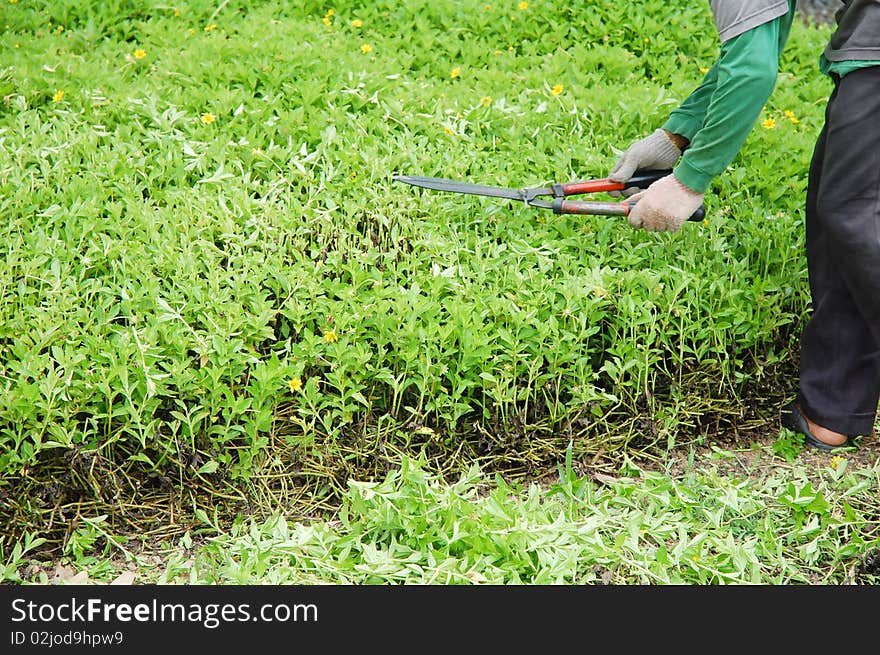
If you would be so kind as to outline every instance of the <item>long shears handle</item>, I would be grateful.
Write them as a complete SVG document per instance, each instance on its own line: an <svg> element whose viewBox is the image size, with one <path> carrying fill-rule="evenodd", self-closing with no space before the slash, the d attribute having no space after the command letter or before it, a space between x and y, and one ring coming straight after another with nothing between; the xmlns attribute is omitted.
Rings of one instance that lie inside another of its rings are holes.
<svg viewBox="0 0 880 655"><path fill-rule="evenodd" d="M556 198L551 205L555 214L577 214L600 215L620 215L627 216L631 210L637 203L633 202L598 202L566 200L562 198ZM706 214L705 207L701 206L689 217L687 221L699 222L704 220Z"/></svg>
<svg viewBox="0 0 880 655"><path fill-rule="evenodd" d="M616 182L607 178L586 180L554 185L552 188L555 196L567 196L587 193L621 191L625 189L635 187L643 189L655 181L670 174L672 170L647 170L638 173L625 182Z"/></svg>
<svg viewBox="0 0 880 655"><path fill-rule="evenodd" d="M644 189L659 179L671 174L672 170L646 170L638 173L625 182L615 182L606 178L559 184L552 187L556 197L551 205L555 214L628 215L636 203L612 202L572 201L559 197L585 193L619 191L634 187ZM704 220L706 214L705 207L701 206L689 217L687 221L699 222Z"/></svg>

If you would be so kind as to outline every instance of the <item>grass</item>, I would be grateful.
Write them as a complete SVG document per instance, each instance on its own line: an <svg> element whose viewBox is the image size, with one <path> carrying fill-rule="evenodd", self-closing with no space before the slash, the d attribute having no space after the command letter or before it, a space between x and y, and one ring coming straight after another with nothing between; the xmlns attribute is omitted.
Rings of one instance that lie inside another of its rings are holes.
<svg viewBox="0 0 880 655"><path fill-rule="evenodd" d="M22 573L33 584L107 583L124 574L137 583L172 584L442 584L609 584L614 585L723 584L866 584L878 583L876 494L880 480L880 461L856 469L845 455L828 459L816 466L788 465L770 448L756 444L735 451L716 448L691 455L682 469L646 469L628 461L613 475L576 472L569 455L554 476L525 485L510 486L502 478L485 476L476 466L451 483L426 472L422 462L406 459L381 482L352 482L339 511L325 520L291 521L281 511L262 518L238 518L232 527L220 527L218 517L199 512L200 524L178 538L145 549L133 539L125 546L107 541L101 555L79 556L74 565L29 563L22 550L7 557L6 578L15 582ZM87 550L101 533L92 529L74 536Z"/></svg>
<svg viewBox="0 0 880 655"><path fill-rule="evenodd" d="M7 258L0 270L0 514L10 529L3 542L7 580L37 561L70 561L102 580L145 547L187 539L205 549L193 558L193 580L236 579L223 554L248 536L313 530L333 545L340 570L281 568L274 575L385 580L364 562L388 545L356 531L373 531L371 515L343 519L339 507L360 513L367 488L417 488L435 500L484 515L481 474L502 486L487 496L504 505L523 495L527 514L568 512L558 542L605 567L615 581L653 580L633 551L620 550L624 568L589 552L597 543L579 527L587 503L561 499L592 487L565 474L551 491L528 488L568 457L576 468L630 480L626 463L720 442L730 431L770 434L781 463L789 453L772 416L789 383L797 334L808 307L801 210L808 156L830 85L814 64L828 31L799 23L794 29L777 87L741 154L707 194L708 220L674 235L645 234L609 217L555 216L493 200L416 192L391 182L393 173L433 175L515 187L605 175L620 148L653 129L692 87L718 51L708 9L684 2L562 7L540 3L430 2L187 2L116 0L92 6L70 1L19 0L0 4L0 231ZM443 545L448 564L414 560L425 576L454 581L473 569L488 580L589 580L587 568L545 569L527 545L505 564L489 544L460 544L469 559ZM865 510L857 540L822 546L818 561L850 562L874 543L874 519ZM809 580L808 568L779 573L776 563L745 578ZM769 481L755 480L757 498L782 498ZM704 579L724 583L743 572L727 566ZM454 504L445 493L464 494L471 505ZM173 561L159 577L180 580ZM847 579L835 563L825 579ZM449 493L436 485L465 476ZM239 515L259 517L245 528Z"/></svg>

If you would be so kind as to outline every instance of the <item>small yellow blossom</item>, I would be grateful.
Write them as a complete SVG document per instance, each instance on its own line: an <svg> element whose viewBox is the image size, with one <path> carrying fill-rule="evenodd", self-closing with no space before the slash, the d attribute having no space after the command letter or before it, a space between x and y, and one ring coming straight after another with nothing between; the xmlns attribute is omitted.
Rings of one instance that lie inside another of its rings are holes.
<svg viewBox="0 0 880 655"><path fill-rule="evenodd" d="M328 330L324 332L323 337L324 341L328 343L333 343L338 341L338 337L336 333L332 330Z"/></svg>
<svg viewBox="0 0 880 655"><path fill-rule="evenodd" d="M528 2L520 2L518 6L521 11L526 11L529 7L529 6Z"/></svg>
<svg viewBox="0 0 880 655"><path fill-rule="evenodd" d="M483 97L481 100L481 105L484 107L488 107L491 103L493 98L489 97Z"/></svg>
<svg viewBox="0 0 880 655"><path fill-rule="evenodd" d="M453 129L450 126L446 125L448 126L444 126L444 132L448 135L453 135L454 133Z"/></svg>
<svg viewBox="0 0 880 655"><path fill-rule="evenodd" d="M766 129L771 130L769 129L774 129L776 125L775 119L772 117L770 117L763 121L762 126Z"/></svg>
<svg viewBox="0 0 880 655"><path fill-rule="evenodd" d="M173 13L174 17L180 17L181 13L180 9L179 8L175 8Z"/></svg>
<svg viewBox="0 0 880 655"><path fill-rule="evenodd" d="M288 381L288 385L291 391L295 393L301 390L303 385L302 379L298 377L294 377Z"/></svg>
<svg viewBox="0 0 880 655"><path fill-rule="evenodd" d="M11 4L15 4L19 1L17 0L9 0L9 3Z"/></svg>
<svg viewBox="0 0 880 655"><path fill-rule="evenodd" d="M371 52L373 47L369 44L363 44L360 49L363 54L367 54Z"/></svg>
<svg viewBox="0 0 880 655"><path fill-rule="evenodd" d="M495 55L498 56L502 54L502 51L500 49L496 49L494 52Z"/></svg>
<svg viewBox="0 0 880 655"><path fill-rule="evenodd" d="M846 458L839 455L834 455L830 460L830 464L832 468L836 468L847 461Z"/></svg>
<svg viewBox="0 0 880 655"><path fill-rule="evenodd" d="M56 90L52 98L52 101L56 103L61 101L64 97L66 93L62 90Z"/></svg>
<svg viewBox="0 0 880 655"><path fill-rule="evenodd" d="M791 123L795 124L799 123L799 120L791 110L785 110L784 115L788 118Z"/></svg>
<svg viewBox="0 0 880 655"><path fill-rule="evenodd" d="M552 88L551 92L553 96L558 96L562 93L564 88L562 84L557 84Z"/></svg>
<svg viewBox="0 0 880 655"><path fill-rule="evenodd" d="M217 29L217 25L212 23L204 27L204 32L209 32L213 31Z"/></svg>
<svg viewBox="0 0 880 655"><path fill-rule="evenodd" d="M145 58L147 54L145 50L141 48L137 48L133 53L134 58L137 59L141 59Z"/></svg>
<svg viewBox="0 0 880 655"><path fill-rule="evenodd" d="M209 125L215 122L216 118L214 114L210 112L206 112L201 115L201 121L205 124Z"/></svg>
<svg viewBox="0 0 880 655"><path fill-rule="evenodd" d="M333 8L329 8L325 15L327 18L331 17L335 14L335 10Z"/></svg>
<svg viewBox="0 0 880 655"><path fill-rule="evenodd" d="M322 22L327 26L331 26L332 24L332 20L328 17L326 16L322 18Z"/></svg>
<svg viewBox="0 0 880 655"><path fill-rule="evenodd" d="M351 21L351 25L356 28L358 28L362 27L363 22L359 19L355 19Z"/></svg>
<svg viewBox="0 0 880 655"><path fill-rule="evenodd" d="M456 67L454 68L453 68L450 74L450 78L455 79L460 77L460 68Z"/></svg>
<svg viewBox="0 0 880 655"><path fill-rule="evenodd" d="M190 36L194 36L195 34L196 33L194 28L190 28L189 27L188 32Z"/></svg>
<svg viewBox="0 0 880 655"><path fill-rule="evenodd" d="M709 68L705 67L700 67L699 69L701 73L705 75L709 70Z"/></svg>

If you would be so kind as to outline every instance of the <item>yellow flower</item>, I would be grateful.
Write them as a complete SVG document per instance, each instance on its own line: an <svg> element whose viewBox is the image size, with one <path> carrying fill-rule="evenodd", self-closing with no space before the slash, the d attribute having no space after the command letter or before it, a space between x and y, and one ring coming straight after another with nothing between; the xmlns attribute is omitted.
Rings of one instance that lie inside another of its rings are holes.
<svg viewBox="0 0 880 655"><path fill-rule="evenodd" d="M351 21L351 25L356 28L358 28L362 27L362 21L359 19L355 19Z"/></svg>
<svg viewBox="0 0 880 655"><path fill-rule="evenodd" d="M218 25L214 24L210 24L206 26L205 25L204 32L210 32L216 29Z"/></svg>
<svg viewBox="0 0 880 655"><path fill-rule="evenodd" d="M699 69L701 73L705 75L710 70L706 67L700 67Z"/></svg>
<svg viewBox="0 0 880 655"><path fill-rule="evenodd" d="M776 125L775 119L772 117L770 117L763 121L762 126L766 129L771 130L769 129L774 129Z"/></svg>
<svg viewBox="0 0 880 655"><path fill-rule="evenodd" d="M791 110L785 110L784 115L788 118L791 123L795 124L799 123L799 120L794 114Z"/></svg>
<svg viewBox="0 0 880 655"><path fill-rule="evenodd" d="M298 377L294 377L288 381L288 385L291 391L295 393L301 390L303 385L302 379Z"/></svg>
<svg viewBox="0 0 880 655"><path fill-rule="evenodd" d="M9 0L9 3L11 4L15 4L19 1L17 0Z"/></svg>
<svg viewBox="0 0 880 655"><path fill-rule="evenodd" d="M329 8L325 15L327 18L331 17L335 14L335 10L333 8Z"/></svg>
<svg viewBox="0 0 880 655"><path fill-rule="evenodd" d="M372 51L372 46L369 44L363 44L360 49L363 54L367 54Z"/></svg>
<svg viewBox="0 0 880 655"><path fill-rule="evenodd" d="M444 126L444 132L448 135L453 135L454 133L453 129L450 126L446 125L448 126Z"/></svg>
<svg viewBox="0 0 880 655"><path fill-rule="evenodd" d="M518 6L520 10L524 11L528 9L530 7L529 6L528 2L520 2Z"/></svg>
<svg viewBox="0 0 880 655"><path fill-rule="evenodd" d="M181 12L179 8L175 8L173 13L174 17L179 17L181 14Z"/></svg>
<svg viewBox="0 0 880 655"><path fill-rule="evenodd" d="M847 461L846 458L839 455L834 455L830 460L830 464L832 468L836 468L840 465Z"/></svg>
<svg viewBox="0 0 880 655"><path fill-rule="evenodd" d="M557 84L552 88L551 92L553 96L558 96L562 93L564 88L562 84Z"/></svg>
<svg viewBox="0 0 880 655"><path fill-rule="evenodd" d="M190 28L189 27L188 32L190 36L194 36L196 32L195 32L194 28Z"/></svg>
<svg viewBox="0 0 880 655"><path fill-rule="evenodd" d="M201 115L201 121L205 124L211 125L216 119L215 115L210 112L206 112Z"/></svg>
<svg viewBox="0 0 880 655"><path fill-rule="evenodd" d="M500 49L496 49L494 52L495 55L498 56L502 54L502 51Z"/></svg>
<svg viewBox="0 0 880 655"><path fill-rule="evenodd" d="M333 343L338 341L338 337L335 332L331 330L324 331L323 337L324 341L328 343Z"/></svg>
<svg viewBox="0 0 880 655"><path fill-rule="evenodd" d="M331 19L327 16L326 16L322 18L322 22L326 25L328 26L332 25L332 23Z"/></svg>
<svg viewBox="0 0 880 655"><path fill-rule="evenodd" d="M460 68L456 67L454 68L453 68L450 74L450 78L455 79L460 77Z"/></svg>
<svg viewBox="0 0 880 655"><path fill-rule="evenodd" d="M145 58L147 54L145 50L141 48L137 48L133 53L134 58L137 59L141 59Z"/></svg>
<svg viewBox="0 0 880 655"><path fill-rule="evenodd" d="M491 97L483 97L481 100L481 104L483 107L487 107L491 104L492 100Z"/></svg>
<svg viewBox="0 0 880 655"><path fill-rule="evenodd" d="M64 97L66 93L62 90L56 90L52 98L52 101L56 103L61 101Z"/></svg>

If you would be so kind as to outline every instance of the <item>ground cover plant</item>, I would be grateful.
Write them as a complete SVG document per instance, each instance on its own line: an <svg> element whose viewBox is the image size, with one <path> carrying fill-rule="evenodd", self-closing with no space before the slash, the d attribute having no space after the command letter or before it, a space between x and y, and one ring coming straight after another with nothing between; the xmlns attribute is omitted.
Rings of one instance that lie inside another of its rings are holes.
<svg viewBox="0 0 880 655"><path fill-rule="evenodd" d="M26 548L39 549L40 543L25 543L6 556L3 580L44 584L434 584L773 584L877 584L878 578L876 495L880 465L859 466L841 454L806 466L788 464L768 447L755 444L736 450L691 451L680 468L647 469L626 460L613 475L580 471L569 454L546 480L511 486L503 478L487 476L475 466L450 481L426 472L423 461L405 459L381 481L352 481L338 512L323 520L292 521L280 509L260 518L239 516L231 527L222 525L222 517L198 510L198 522L180 535L143 549L107 540L103 548L90 552L102 534L100 522L73 537L74 557L49 561L31 557Z"/></svg>
<svg viewBox="0 0 880 655"><path fill-rule="evenodd" d="M101 3L20 0L0 6L0 236L5 256L0 275L0 499L8 577L14 579L26 554L38 550L79 560L110 552L132 554L131 535L177 542L191 520L208 517L218 555L237 512L333 520L342 502L361 503L364 485L422 484L395 473L416 457L431 474L473 480L473 466L509 481L542 478L567 456L611 475L628 459L737 436L779 434L776 408L791 391L794 343L807 308L802 206L806 164L830 85L815 68L828 28L796 24L776 89L740 156L707 194L708 220L668 236L634 231L620 218L556 216L492 200L413 192L390 181L393 173L433 175L513 187L604 176L619 149L658 125L712 62L718 48L707 6L682 1L566 6L532 2L162 2L117 0ZM479 569L486 580L585 580L593 574L579 564L564 571ZM876 532L876 517L846 513L864 534L852 547L864 552ZM420 564L444 581L460 581L466 572ZM664 580L634 569L619 576L596 555L614 579ZM752 563L737 574L785 580L790 573L758 571ZM206 578L246 578L203 565ZM360 565L327 575L352 581ZM283 530L277 516L253 530ZM727 581L727 570L693 580Z"/></svg>

